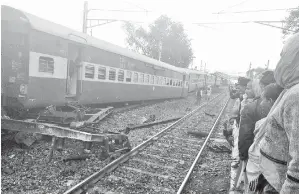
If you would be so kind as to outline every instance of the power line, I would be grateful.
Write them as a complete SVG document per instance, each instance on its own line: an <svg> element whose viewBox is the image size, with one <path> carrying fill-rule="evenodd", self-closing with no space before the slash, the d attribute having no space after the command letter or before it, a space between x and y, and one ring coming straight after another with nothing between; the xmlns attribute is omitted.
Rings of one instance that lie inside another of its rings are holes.
<svg viewBox="0 0 299 194"><path fill-rule="evenodd" d="M191 24L202 25L207 25L222 24L235 24L250 23L256 22L271 23L284 23L287 21L237 21L235 22L207 22L193 23Z"/></svg>
<svg viewBox="0 0 299 194"><path fill-rule="evenodd" d="M97 11L112 12L127 12L138 13L151 12L153 11L146 11L134 10L130 10L116 9L111 10L109 9L89 9L89 11Z"/></svg>
<svg viewBox="0 0 299 194"><path fill-rule="evenodd" d="M124 0L122 1L128 4L132 5L146 12L148 12L150 11L140 6Z"/></svg>
<svg viewBox="0 0 299 194"><path fill-rule="evenodd" d="M240 23L238 24L254 23L267 26L275 28L282 29L288 31L295 32L295 31L290 29L277 26L275 26L268 23L283 23L287 21L242 21L240 22L222 22L206 23L192 23L198 25L198 26L202 26L203 24L207 25L208 24L236 24ZM298 21L294 21L294 22L299 23Z"/></svg>
<svg viewBox="0 0 299 194"><path fill-rule="evenodd" d="M255 23L263 25L272 27L285 30L293 32L296 32L290 29L276 26L264 23L257 21L253 22Z"/></svg>
<svg viewBox="0 0 299 194"><path fill-rule="evenodd" d="M223 12L211 13L214 14L233 14L246 13L250 13L263 12L278 11L293 10L299 9L299 8L286 8L284 9L272 9L256 10L247 10L243 11L227 12Z"/></svg>
<svg viewBox="0 0 299 194"><path fill-rule="evenodd" d="M209 26L204 26L207 25L230 24L238 24L255 23L283 23L287 22L283 20L281 21L241 21L223 22L206 22L190 23L192 24L208 28L215 29ZM115 22L117 21L122 22L140 23L149 23L146 21L141 21L127 20L123 19L109 18L103 18L99 19L95 18L90 18L87 20L92 21L107 21L105 22L110 23L110 21ZM292 21L298 23L299 23L298 21Z"/></svg>
<svg viewBox="0 0 299 194"><path fill-rule="evenodd" d="M249 0L245 0L237 4L230 6L225 9L218 12L219 13L224 12L224 11L232 8L243 4Z"/></svg>
<svg viewBox="0 0 299 194"><path fill-rule="evenodd" d="M104 19L104 18L99 19L95 18L88 18L89 21L116 21L125 22L140 23L148 23L144 21L135 21L131 20L117 19L108 18Z"/></svg>

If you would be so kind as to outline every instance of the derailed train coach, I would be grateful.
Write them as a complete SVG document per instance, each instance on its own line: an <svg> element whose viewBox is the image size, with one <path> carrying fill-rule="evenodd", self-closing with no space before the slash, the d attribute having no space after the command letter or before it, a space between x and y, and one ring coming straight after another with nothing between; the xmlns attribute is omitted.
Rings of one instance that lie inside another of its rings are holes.
<svg viewBox="0 0 299 194"><path fill-rule="evenodd" d="M196 70L186 69L186 73L188 74L189 84L188 88L188 92L192 92L196 90L197 86L198 87L202 88L205 87L206 81L205 83L205 79L207 75L206 73Z"/></svg>
<svg viewBox="0 0 299 194"><path fill-rule="evenodd" d="M1 44L2 51L1 82L2 105L7 106L25 108L31 108L44 107L49 105L62 106L71 101L75 101L81 104L94 104L148 100L185 97L188 92L188 77L186 72L181 69L145 56L137 54L120 47L59 25L22 11L8 6L1 6L1 31L2 35Z"/></svg>
<svg viewBox="0 0 299 194"><path fill-rule="evenodd" d="M198 86L200 88L205 88L208 86L220 86L221 84L221 78L216 76L216 75L196 70L188 69L184 69L182 68L186 73L188 77L189 82L188 87L188 92L194 92Z"/></svg>

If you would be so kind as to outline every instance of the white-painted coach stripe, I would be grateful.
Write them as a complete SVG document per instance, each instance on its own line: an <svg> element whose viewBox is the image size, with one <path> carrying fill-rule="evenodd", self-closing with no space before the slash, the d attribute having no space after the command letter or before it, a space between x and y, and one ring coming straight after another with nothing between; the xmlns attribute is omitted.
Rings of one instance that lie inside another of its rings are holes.
<svg viewBox="0 0 299 194"><path fill-rule="evenodd" d="M139 79L141 74L152 76L151 75L153 74L148 74L144 72L139 72L130 70L122 69L115 67L106 66L104 65L87 62L83 61L85 62L81 62L82 66L82 74L80 74L80 80L83 79L83 81L100 82L113 83L117 83L139 85L149 85L155 87L153 86L169 87L178 88L182 88L182 87L170 85L162 85L154 83L140 83L138 78L138 82L133 82L133 76L135 72L138 73L138 77ZM90 65L94 67L94 78L89 78L85 77L86 67L86 66L90 66ZM105 67L106 69L106 74L105 79L98 79L98 71L99 67ZM116 76L115 80L109 80L109 69L113 69L116 70ZM124 81L118 81L118 74L119 70L123 70L124 72ZM132 72L132 78L131 76L132 81L130 82L125 82L127 74L128 71ZM176 80L181 81L183 80L173 78L173 80ZM161 76L155 76L157 77L161 77L165 78L167 77Z"/></svg>
<svg viewBox="0 0 299 194"><path fill-rule="evenodd" d="M67 75L67 58L63 58L58 56L56 56L40 53L34 52L30 52L29 69L29 76L34 77L52 78L65 79L66 79ZM53 58L54 62L54 73L39 72L39 58L42 57L40 56Z"/></svg>

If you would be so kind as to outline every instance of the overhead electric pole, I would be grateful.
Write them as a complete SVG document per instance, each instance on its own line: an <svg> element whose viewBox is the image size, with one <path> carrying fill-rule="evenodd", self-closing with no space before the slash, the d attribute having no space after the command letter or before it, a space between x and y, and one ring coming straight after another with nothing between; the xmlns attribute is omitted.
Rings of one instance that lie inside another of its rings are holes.
<svg viewBox="0 0 299 194"><path fill-rule="evenodd" d="M269 66L269 61L268 59L266 66L266 68L264 69L268 70Z"/></svg>
<svg viewBox="0 0 299 194"><path fill-rule="evenodd" d="M82 32L86 34L87 32L87 21L88 7L88 3L86 0L84 3L83 18L83 28Z"/></svg>

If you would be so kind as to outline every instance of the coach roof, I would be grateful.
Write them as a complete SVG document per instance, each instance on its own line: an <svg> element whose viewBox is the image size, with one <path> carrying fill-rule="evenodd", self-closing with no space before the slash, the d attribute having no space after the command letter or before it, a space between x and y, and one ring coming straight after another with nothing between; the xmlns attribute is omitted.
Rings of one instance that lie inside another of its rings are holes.
<svg viewBox="0 0 299 194"><path fill-rule="evenodd" d="M71 29L44 19L40 18L36 16L20 10L17 10L23 13L28 20L30 24L32 29L48 33L66 39L78 42L84 44L93 46L114 53L131 58L157 66L161 68L169 69L174 71L181 72L177 67L168 64L140 54L133 52L121 47L99 39L95 38L83 33L75 31ZM2 6L2 8L7 7L11 9L16 9L8 6Z"/></svg>

